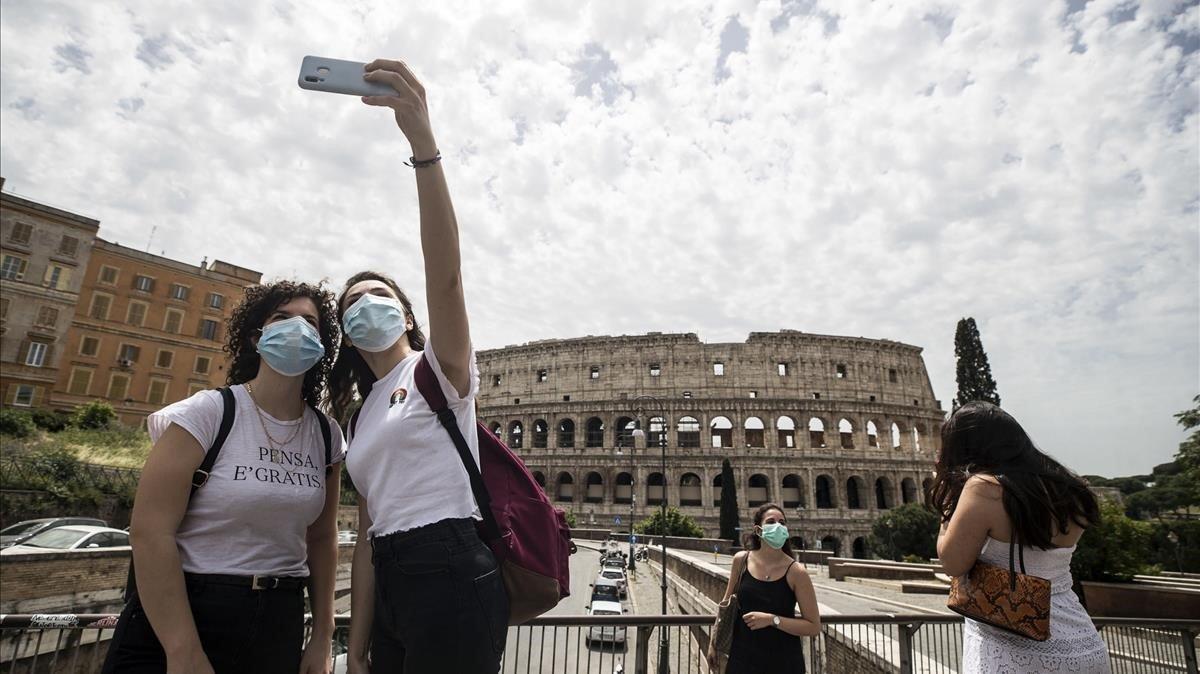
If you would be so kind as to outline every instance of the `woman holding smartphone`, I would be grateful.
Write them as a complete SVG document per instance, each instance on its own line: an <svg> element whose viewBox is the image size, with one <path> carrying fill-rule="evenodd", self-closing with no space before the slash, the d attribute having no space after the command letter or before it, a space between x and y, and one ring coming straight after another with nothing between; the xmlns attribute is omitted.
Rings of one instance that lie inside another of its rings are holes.
<svg viewBox="0 0 1200 674"><path fill-rule="evenodd" d="M338 463L345 457L340 429L314 407L322 394L339 335L331 293L318 286L283 281L249 288L228 323L229 391L205 390L150 415L147 425L154 444L143 468L132 513L131 539L137 584L120 616L104 665L103 672L218 674L238 672L324 674L330 671L334 584L337 558L336 516L339 499ZM314 622L308 645L303 644L306 587ZM197 471L215 442L221 447L207 475Z"/></svg>
<svg viewBox="0 0 1200 674"><path fill-rule="evenodd" d="M365 66L364 80L391 85L396 95L363 97L365 104L391 108L398 126L409 141L418 194L420 225L431 338L424 339L409 302L393 279L375 272L362 272L349 279L337 303L346 334L330 384L334 415L343 420L357 396L363 401L349 427L350 447L347 467L359 493L359 532L352 570L352 616L348 656L349 672L460 673L496 673L507 634L508 600L494 556L476 535L475 522L479 517L466 470L452 440L416 386L416 369L424 360L432 371L478 465L474 402L479 383L461 280L458 228L427 111L424 88L403 62L378 60Z"/></svg>

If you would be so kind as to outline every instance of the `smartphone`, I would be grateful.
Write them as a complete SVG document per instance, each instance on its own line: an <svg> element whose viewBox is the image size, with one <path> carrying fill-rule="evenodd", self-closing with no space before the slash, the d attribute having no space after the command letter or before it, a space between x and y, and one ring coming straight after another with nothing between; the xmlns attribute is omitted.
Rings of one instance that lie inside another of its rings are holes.
<svg viewBox="0 0 1200 674"><path fill-rule="evenodd" d="M302 89L359 96L398 96L397 92L389 85L363 80L365 63L326 58L308 55L304 57L297 83Z"/></svg>

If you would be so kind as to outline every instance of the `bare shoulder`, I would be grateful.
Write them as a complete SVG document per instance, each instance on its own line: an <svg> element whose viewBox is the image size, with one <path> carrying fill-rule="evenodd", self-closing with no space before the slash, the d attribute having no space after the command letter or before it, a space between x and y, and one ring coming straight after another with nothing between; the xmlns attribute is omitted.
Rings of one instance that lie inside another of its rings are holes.
<svg viewBox="0 0 1200 674"><path fill-rule="evenodd" d="M807 579L811 579L804 565L800 563L793 563L787 571L787 577L792 580Z"/></svg>
<svg viewBox="0 0 1200 674"><path fill-rule="evenodd" d="M969 494L973 496L984 498L991 500L1000 500L1003 495L1003 489L998 479L994 475L980 473L972 475L965 484L963 490L963 496Z"/></svg>

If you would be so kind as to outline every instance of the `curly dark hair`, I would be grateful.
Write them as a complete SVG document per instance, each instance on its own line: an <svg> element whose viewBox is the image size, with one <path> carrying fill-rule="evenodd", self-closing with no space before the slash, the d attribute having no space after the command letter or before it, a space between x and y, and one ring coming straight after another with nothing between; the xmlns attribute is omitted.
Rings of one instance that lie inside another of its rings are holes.
<svg viewBox="0 0 1200 674"><path fill-rule="evenodd" d="M289 281L277 281L269 284L246 286L241 300L229 318L226 342L223 349L230 357L230 365L226 381L227 385L243 384L257 376L261 360L253 339L269 317L279 306L296 298L307 297L315 303L318 314L318 330L326 355L305 374L302 389L303 398L308 405L317 406L320 402L337 352L336 347L341 335L332 292L326 289L323 282L315 284Z"/></svg>
<svg viewBox="0 0 1200 674"><path fill-rule="evenodd" d="M339 344L337 360L329 375L329 397L331 413L334 418L345 426L356 407L355 402L366 397L377 378L356 349L342 340ZM406 332L411 348L423 351L426 339L413 312L411 301L394 280L380 272L364 271L354 275L347 280L337 299L337 316L339 325L347 308L342 305L350 288L363 281L370 280L380 281L389 287L401 303L407 315L411 318L413 327Z"/></svg>

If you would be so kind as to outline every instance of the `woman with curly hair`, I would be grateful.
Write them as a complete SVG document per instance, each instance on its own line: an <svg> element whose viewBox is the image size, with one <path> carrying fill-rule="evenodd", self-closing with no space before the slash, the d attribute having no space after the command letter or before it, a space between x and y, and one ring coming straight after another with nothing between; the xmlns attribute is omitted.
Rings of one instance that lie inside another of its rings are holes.
<svg viewBox="0 0 1200 674"><path fill-rule="evenodd" d="M477 535L473 520L480 518L463 460L479 462L474 404L479 379L469 332L462 282L458 227L428 116L424 88L402 62L381 60L368 64L363 78L393 86L396 96L366 97L365 104L389 107L411 147L420 214L420 227L431 337L426 341L418 326L409 300L389 277L368 271L351 277L337 302L346 337L329 386L335 415L343 415L357 396L364 400L348 430L351 446L346 466L359 492L359 536L352 567L352 624L349 637L348 672L471 673L497 672L508 629L509 602L494 556ZM464 459L417 386L417 371L427 366L444 396L472 455Z"/></svg>
<svg viewBox="0 0 1200 674"><path fill-rule="evenodd" d="M143 469L133 508L131 532L136 583L119 620L103 671L197 673L245 672L321 674L331 671L332 607L337 555L336 513L339 500L338 465L344 458L342 432L314 407L322 395L340 336L331 293L319 285L283 281L249 288L229 320L226 350L229 356L228 389L203 391L152 414L147 423L154 444ZM315 623L307 647L303 643L306 586ZM212 446L219 445L215 463L205 471L199 470Z"/></svg>

